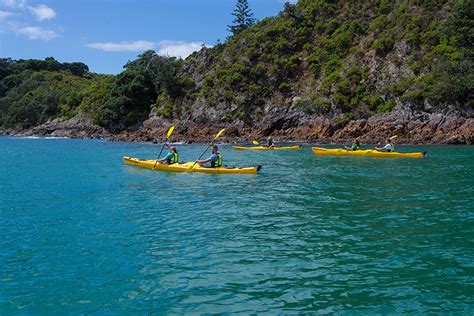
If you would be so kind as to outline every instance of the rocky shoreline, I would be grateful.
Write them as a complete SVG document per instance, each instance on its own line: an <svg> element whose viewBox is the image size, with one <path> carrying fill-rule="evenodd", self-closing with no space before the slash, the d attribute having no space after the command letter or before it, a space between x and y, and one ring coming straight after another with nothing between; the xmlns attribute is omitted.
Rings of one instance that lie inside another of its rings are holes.
<svg viewBox="0 0 474 316"><path fill-rule="evenodd" d="M133 130L114 133L94 124L84 118L74 118L67 120L57 119L27 130L0 129L0 134L18 136L44 136L91 139L107 139L111 141L131 141L162 142L169 126L174 125L175 129L172 137L172 141L188 143L204 143L209 141L217 131L224 127L228 129L220 138L220 142L237 143L248 142L254 140L261 140L271 135L278 141L290 141L310 143L320 143L333 144L350 143L354 137L359 137L362 143L369 144L376 144L382 142L388 137L398 135L397 144L474 144L474 119L451 115L416 113L405 110L395 111L382 115L373 116L368 119L350 121L346 126L340 127L328 118L322 117L307 118L288 115L258 124L251 128L240 125L224 124L204 124L191 121L166 121L153 115L140 126Z"/></svg>

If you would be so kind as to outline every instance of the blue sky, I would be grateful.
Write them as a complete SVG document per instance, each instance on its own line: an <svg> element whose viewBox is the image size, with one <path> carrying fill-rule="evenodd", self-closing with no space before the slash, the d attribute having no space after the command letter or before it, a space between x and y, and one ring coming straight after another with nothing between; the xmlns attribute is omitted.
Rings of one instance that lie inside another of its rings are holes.
<svg viewBox="0 0 474 316"><path fill-rule="evenodd" d="M92 71L102 73L119 73L127 61L133 59L142 51L150 48L163 54L185 57L194 49L199 49L202 43L213 45L219 39L224 40L229 34L226 27L232 20L231 13L235 6L236 0L63 0L0 0L0 56L16 59L26 59L30 58L41 59L52 56L62 62L80 61L86 63ZM275 15L283 8L284 0L248 0L257 19Z"/></svg>

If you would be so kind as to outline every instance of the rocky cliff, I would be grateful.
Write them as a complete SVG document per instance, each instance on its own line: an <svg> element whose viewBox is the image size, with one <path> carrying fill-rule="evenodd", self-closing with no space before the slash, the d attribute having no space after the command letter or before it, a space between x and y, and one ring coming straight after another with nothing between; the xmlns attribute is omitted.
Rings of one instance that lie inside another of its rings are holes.
<svg viewBox="0 0 474 316"><path fill-rule="evenodd" d="M474 71L473 53L474 5L472 1L462 0L387 1L381 0L352 1L344 0L301 0L295 5L287 4L279 15L264 20L212 48L204 48L183 61L163 58L151 52L146 52L127 65L125 71L114 78L93 77L94 83L78 92L77 103L70 101L65 109L69 116L57 115L28 129L27 133L75 137L105 137L120 140L138 140L157 141L162 139L170 125L176 125L174 139L184 141L206 141L218 128L227 127L225 141L246 141L272 135L278 139L314 142L346 142L357 136L367 143L377 143L388 136L397 135L400 143L433 143L472 144L474 140ZM4 123L4 131L16 132L18 128L8 130Z"/></svg>

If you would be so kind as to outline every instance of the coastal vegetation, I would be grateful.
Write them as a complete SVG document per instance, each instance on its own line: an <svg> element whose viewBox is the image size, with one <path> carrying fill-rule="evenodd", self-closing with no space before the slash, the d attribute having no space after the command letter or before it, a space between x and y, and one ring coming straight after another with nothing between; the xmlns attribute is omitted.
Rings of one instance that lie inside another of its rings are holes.
<svg viewBox="0 0 474 316"><path fill-rule="evenodd" d="M443 113L453 109L460 113L473 113L474 70L473 51L474 33L474 2L467 0L425 0L407 1L369 0L356 2L345 0L301 0L296 4L286 3L281 13L255 23L247 2L239 0L234 14L235 20L229 28L231 35L222 43L192 54L185 60L157 55L154 51L147 51L125 65L123 71L116 75L92 74L84 63L61 63L50 57L43 60L14 60L7 58L0 59L0 127L26 129L57 118L85 117L112 132L138 128L152 113L164 119L179 120L189 118L196 110L211 109L218 113L217 120L223 124L241 123L250 126L263 118L268 107L281 108L297 107L305 116L326 116L342 127L352 120L392 111L398 105Z"/></svg>

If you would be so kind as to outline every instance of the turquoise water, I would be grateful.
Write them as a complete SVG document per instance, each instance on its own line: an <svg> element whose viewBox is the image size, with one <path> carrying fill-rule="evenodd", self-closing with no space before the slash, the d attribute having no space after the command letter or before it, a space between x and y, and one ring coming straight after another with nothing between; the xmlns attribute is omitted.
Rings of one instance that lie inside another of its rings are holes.
<svg viewBox="0 0 474 316"><path fill-rule="evenodd" d="M114 314L121 313L194 314L227 312L280 314L306 312L354 314L444 313L474 314L474 146L439 146L399 147L400 151L428 150L427 159L386 159L351 157L316 157L307 146L298 152L239 152L226 145L222 147L225 163L233 165L264 165L259 175L217 175L156 172L124 165L121 159L123 155L152 158L159 152L159 145L64 139L29 139L0 137L0 314L56 314L75 313ZM197 145L180 146L182 159L195 160L204 148Z"/></svg>

